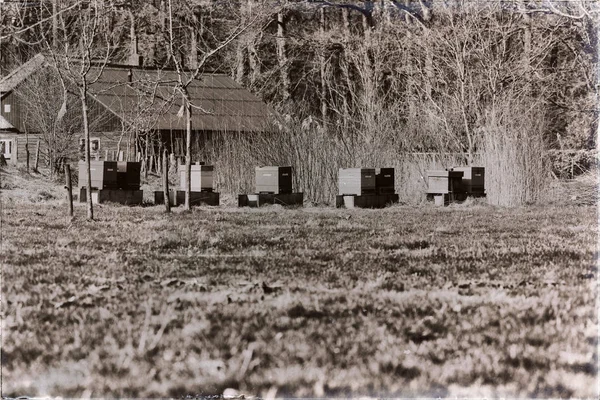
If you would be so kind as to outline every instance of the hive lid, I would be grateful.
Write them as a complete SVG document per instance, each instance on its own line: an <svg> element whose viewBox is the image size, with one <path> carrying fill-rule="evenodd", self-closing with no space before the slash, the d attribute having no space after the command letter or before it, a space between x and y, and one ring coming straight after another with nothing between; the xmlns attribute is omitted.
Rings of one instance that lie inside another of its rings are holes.
<svg viewBox="0 0 600 400"><path fill-rule="evenodd" d="M458 178L462 178L465 172L461 171L457 171L439 170L428 170L430 171L426 171L427 176L430 177L441 177Z"/></svg>

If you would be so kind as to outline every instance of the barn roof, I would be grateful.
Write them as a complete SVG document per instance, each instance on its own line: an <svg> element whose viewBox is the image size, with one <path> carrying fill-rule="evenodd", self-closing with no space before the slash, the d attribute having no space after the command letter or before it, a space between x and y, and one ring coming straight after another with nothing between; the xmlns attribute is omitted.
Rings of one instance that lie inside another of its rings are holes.
<svg viewBox="0 0 600 400"><path fill-rule="evenodd" d="M102 104L124 120L130 123L143 120L155 129L164 130L185 130L185 118L181 111L182 97L175 90L178 75L173 70L141 69L124 66L109 66L104 69L101 78L91 87L95 98ZM193 105L192 114L192 130L231 131L262 131L272 111L265 103L227 75L218 73L202 74L187 87ZM160 82L156 86L153 82ZM166 102L171 98L173 102Z"/></svg>
<svg viewBox="0 0 600 400"><path fill-rule="evenodd" d="M15 128L4 118L4 117L0 115L0 129L3 130L11 130Z"/></svg>
<svg viewBox="0 0 600 400"><path fill-rule="evenodd" d="M14 70L5 77L0 80L0 93L10 92L18 86L22 82L29 77L32 73L36 72L39 68L43 66L45 59L42 54L38 54L32 58L18 68Z"/></svg>
<svg viewBox="0 0 600 400"><path fill-rule="evenodd" d="M182 102L180 94L173 97L177 81L177 71L120 65L108 65L102 71L101 77L91 86L90 95L121 119L127 124L138 124L143 121L142 129L175 130L185 130L185 118L180 111ZM192 130L233 131L245 132L264 130L267 121L274 112L263 101L225 74L219 73L206 73L201 75L188 86L188 92L193 105L192 118ZM45 63L44 55L38 54L4 78L0 80L0 93L10 92L33 73L39 70ZM100 71L96 66L90 75Z"/></svg>

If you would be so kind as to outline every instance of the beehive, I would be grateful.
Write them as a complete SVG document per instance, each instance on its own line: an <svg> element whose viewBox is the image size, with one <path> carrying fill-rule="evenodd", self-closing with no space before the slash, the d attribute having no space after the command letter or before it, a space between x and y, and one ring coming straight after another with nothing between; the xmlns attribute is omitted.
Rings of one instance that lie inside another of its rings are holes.
<svg viewBox="0 0 600 400"><path fill-rule="evenodd" d="M91 185L91 189L118 189L117 176L117 161L90 161ZM87 186L87 180L86 165L85 161L80 161L78 165L79 172L78 177L78 183L80 188Z"/></svg>
<svg viewBox="0 0 600 400"><path fill-rule="evenodd" d="M463 171L443 170L435 170L431 171L427 171L427 176L428 188L427 193L434 194L442 194L462 192L461 183L463 175Z"/></svg>
<svg viewBox="0 0 600 400"><path fill-rule="evenodd" d="M140 182L141 162L117 162L117 185L119 189L128 190L139 190L140 186Z"/></svg>
<svg viewBox="0 0 600 400"><path fill-rule="evenodd" d="M275 166L264 166L255 168L256 179L255 183L256 193L268 193L277 194L292 193L292 167L290 166L283 167Z"/></svg>
<svg viewBox="0 0 600 400"><path fill-rule="evenodd" d="M214 166L200 165L194 164L196 165L191 165L191 175L190 173L191 181L191 191L197 192L206 191L212 191L214 187ZM186 190L186 184L185 180L186 176L185 165L181 165L179 173L180 175L180 190Z"/></svg>
<svg viewBox="0 0 600 400"><path fill-rule="evenodd" d="M457 167L453 168L453 171L463 171L462 183L462 187L465 192L470 193L481 193L485 192L485 167L477 167L469 166L467 167Z"/></svg>
<svg viewBox="0 0 600 400"><path fill-rule="evenodd" d="M340 168L338 179L339 195L372 195L376 194L376 184L375 169L371 168Z"/></svg>
<svg viewBox="0 0 600 400"><path fill-rule="evenodd" d="M376 194L395 194L395 181L394 168L379 168L375 170L376 178Z"/></svg>

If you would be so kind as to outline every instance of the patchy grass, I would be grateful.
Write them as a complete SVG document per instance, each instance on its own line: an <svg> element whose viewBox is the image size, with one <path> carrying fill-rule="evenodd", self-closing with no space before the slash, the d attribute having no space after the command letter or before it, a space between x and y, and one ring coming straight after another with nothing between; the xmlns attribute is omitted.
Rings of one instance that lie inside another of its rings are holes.
<svg viewBox="0 0 600 400"><path fill-rule="evenodd" d="M443 208L392 207L384 210L339 210L315 207L293 210L271 207L262 209L204 208L164 215L162 207L96 206L97 222L84 221L85 207L77 205L75 221L68 221L61 200L32 202L10 201L2 194L2 352L3 396L150 397L221 394L227 387L258 396L414 396L597 397L596 241L597 219L595 207L534 207L508 210L476 204Z"/></svg>

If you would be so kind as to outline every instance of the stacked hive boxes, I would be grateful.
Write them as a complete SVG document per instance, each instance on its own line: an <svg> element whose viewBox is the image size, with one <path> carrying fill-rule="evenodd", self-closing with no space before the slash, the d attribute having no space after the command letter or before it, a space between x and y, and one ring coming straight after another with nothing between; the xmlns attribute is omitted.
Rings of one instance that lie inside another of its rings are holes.
<svg viewBox="0 0 600 400"><path fill-rule="evenodd" d="M461 183L463 175L463 171L455 171L451 170L441 170L427 171L428 185L428 193L435 194L456 194L462 192L462 188Z"/></svg>
<svg viewBox="0 0 600 400"><path fill-rule="evenodd" d="M141 181L140 180L141 166L141 162L117 162L117 188L124 190L139 190Z"/></svg>
<svg viewBox="0 0 600 400"><path fill-rule="evenodd" d="M345 196L354 195L358 196L365 195L372 195L376 194L376 182L375 169L371 168L340 168L339 173L338 180L339 196Z"/></svg>
<svg viewBox="0 0 600 400"><path fill-rule="evenodd" d="M264 193L277 194L292 193L292 168L289 166L285 167L267 166L255 168L255 181L256 193Z"/></svg>
<svg viewBox="0 0 600 400"><path fill-rule="evenodd" d="M446 205L451 202L465 200L467 196L480 197L485 196L485 172L484 167L456 167L445 170L427 171L427 180L428 184L427 197L433 199L437 205Z"/></svg>
<svg viewBox="0 0 600 400"><path fill-rule="evenodd" d="M92 201L96 203L113 202L132 205L137 204L141 204L143 200L143 193L140 189L140 176L141 164L137 162L95 161L90 161L91 189ZM78 166L79 168L79 175L80 201L83 202L87 200L87 173L85 161L80 161Z"/></svg>
<svg viewBox="0 0 600 400"><path fill-rule="evenodd" d="M382 168L378 169L370 168L340 168L338 178L338 195L336 198L336 206L340 207L344 206L348 208L358 207L379 208L384 207L390 203L394 203L398 201L398 196L395 192L395 177L393 168Z"/></svg>
<svg viewBox="0 0 600 400"><path fill-rule="evenodd" d="M203 205L218 206L220 194L214 191L214 167L200 163L191 166L190 179L190 205ZM180 189L176 193L176 204L185 204L186 175L185 166L182 165L180 172Z"/></svg>
<svg viewBox="0 0 600 400"><path fill-rule="evenodd" d="M256 207L269 204L279 204L285 206L301 206L303 203L303 192L293 193L293 173L291 166L263 166L255 168L255 194L242 194L238 196L238 205L241 207L245 206Z"/></svg>
<svg viewBox="0 0 600 400"><path fill-rule="evenodd" d="M214 188L214 168L215 167L201 164L191 165L190 183L191 181L191 191L198 192L212 192ZM180 179L180 190L185 191L186 184L185 179L186 175L184 167L179 171Z"/></svg>
<svg viewBox="0 0 600 400"><path fill-rule="evenodd" d="M453 171L463 172L463 175L461 183L462 189L468 195L481 196L485 195L485 167L474 167L470 166L468 167L454 167Z"/></svg>
<svg viewBox="0 0 600 400"><path fill-rule="evenodd" d="M214 191L214 166L205 165L201 162L191 165L190 178L190 205L205 205L218 206L219 202L220 194ZM179 190L170 190L169 195L170 205L175 206L185 204L186 184L186 170L185 165L179 165L179 182L180 180ZM154 200L155 204L164 204L164 191L154 191Z"/></svg>
<svg viewBox="0 0 600 400"><path fill-rule="evenodd" d="M111 161L90 161L91 188L92 190L107 189L118 189L117 173L118 171L117 162ZM78 177L79 187L83 188L87 186L87 177L85 161L80 161L78 165L79 171Z"/></svg>
<svg viewBox="0 0 600 400"><path fill-rule="evenodd" d="M376 180L376 192L381 195L394 194L395 192L395 177L394 168L380 168L375 170Z"/></svg>

